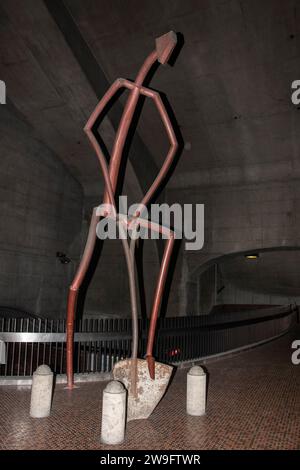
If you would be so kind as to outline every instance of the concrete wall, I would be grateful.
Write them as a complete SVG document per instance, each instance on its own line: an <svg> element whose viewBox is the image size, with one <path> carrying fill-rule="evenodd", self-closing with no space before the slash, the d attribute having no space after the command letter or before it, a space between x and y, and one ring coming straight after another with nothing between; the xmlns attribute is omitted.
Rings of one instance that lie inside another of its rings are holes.
<svg viewBox="0 0 300 470"><path fill-rule="evenodd" d="M223 291L217 297L217 304L246 304L251 305L260 304L277 305L281 305L292 304L296 302L298 305L300 302L300 297L291 296L287 296L265 293L255 292L252 290L243 289L233 284L227 284Z"/></svg>
<svg viewBox="0 0 300 470"><path fill-rule="evenodd" d="M193 304L191 296L197 295L195 287L202 272L206 269L209 263L223 255L237 253L247 250L259 250L264 248L281 247L300 247L300 222L298 209L300 196L300 188L298 179L291 178L285 182L273 181L254 184L241 183L236 185L208 186L202 186L186 189L170 190L167 197L169 202L190 203L194 204L200 203L205 205L205 240L203 249L199 251L185 251L183 243L174 275L175 280L172 284L169 307L172 311L172 315L186 315L185 311L193 310L189 306ZM180 300L178 294L178 285L182 287L180 291Z"/></svg>
<svg viewBox="0 0 300 470"><path fill-rule="evenodd" d="M82 188L69 173L55 154L33 136L32 129L10 105L1 105L0 112L1 155L0 180L0 198L1 214L0 247L1 260L0 271L0 305L20 308L43 316L52 317L64 316L68 286L72 277L80 252L80 236L82 213ZM61 264L56 257L57 251L63 252L73 260L70 264Z"/></svg>
<svg viewBox="0 0 300 470"><path fill-rule="evenodd" d="M259 286L259 282L253 282L253 279L247 279L243 278L241 269L239 281L224 279L218 264L214 264L209 267L197 277L197 282L195 282L195 294L192 311L193 314L209 314L215 305L265 305L284 305L296 303L299 304L300 296L294 293L288 294L279 293L278 281L269 274L269 279L267 278L268 274L267 270L262 268L266 276L265 283ZM287 278L283 264L282 267L283 275ZM220 264L226 265L226 259ZM282 257L286 254L281 251ZM227 271L230 273L230 267ZM278 268L280 271L280 264Z"/></svg>
<svg viewBox="0 0 300 470"><path fill-rule="evenodd" d="M197 290L198 288L198 294L195 300L195 304L196 312L200 314L209 314L211 310L216 303L216 288L217 290L216 281L216 272L215 265L212 265L198 277Z"/></svg>
<svg viewBox="0 0 300 470"><path fill-rule="evenodd" d="M2 221L0 235L1 266L0 271L0 305L19 308L46 317L65 317L68 288L72 280L85 246L92 208L100 203L102 196L84 196L81 185L72 177L66 168L51 150L38 140L32 129L10 103L0 108L1 156L0 186L1 196L0 200ZM78 314L87 317L130 317L131 313L127 270L120 240L108 240L103 245L98 241L92 267L89 271L79 295ZM154 241L150 240L143 245L140 309L140 315L145 316L150 314L159 266L157 247ZM129 195L129 203L140 200L141 194L130 167L124 192ZM61 264L56 257L57 250L63 252L72 260L70 264Z"/></svg>
<svg viewBox="0 0 300 470"><path fill-rule="evenodd" d="M199 251L185 251L184 241L180 246L174 268L167 307L164 311L165 316L174 316L191 315L207 313L214 304L215 286L202 282L203 291L201 297L198 292L201 287L200 279L208 264L222 256L242 252L246 250L257 250L275 247L279 248L300 247L300 227L298 210L300 195L299 182L296 175L284 181L275 180L277 175L273 175L274 180L254 182L241 178L240 185L230 179L219 186L215 185L200 184L196 187L167 191L167 203L200 203L205 205L205 240L203 249ZM86 299L86 313L123 316L130 315L130 309L126 269L120 244L109 241L111 248L105 247ZM260 293L257 300L257 288L249 289L246 285L239 288L246 292L247 303L289 303L293 295L284 295L266 291ZM148 292L147 311L149 312L151 304L156 275L158 271L157 256L155 252L150 250L144 259L145 272L150 273L145 285ZM233 304L235 295L232 294L226 301ZM243 303L238 294L236 302ZM249 296L254 299L249 301ZM262 299L265 295L266 302Z"/></svg>

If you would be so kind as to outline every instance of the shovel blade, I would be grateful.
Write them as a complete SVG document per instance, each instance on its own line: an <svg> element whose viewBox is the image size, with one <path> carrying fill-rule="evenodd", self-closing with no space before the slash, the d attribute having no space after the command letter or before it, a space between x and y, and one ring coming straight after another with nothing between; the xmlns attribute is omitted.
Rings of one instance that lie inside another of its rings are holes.
<svg viewBox="0 0 300 470"><path fill-rule="evenodd" d="M114 366L113 373L114 379L123 383L128 392L127 417L127 421L138 419L147 419L159 403L165 392L171 376L172 374L173 367L155 361L155 380L151 379L149 374L147 361L140 359L135 360L131 359L126 360L120 361ZM136 387L132 386L131 381L133 375L132 372L133 367L136 367Z"/></svg>

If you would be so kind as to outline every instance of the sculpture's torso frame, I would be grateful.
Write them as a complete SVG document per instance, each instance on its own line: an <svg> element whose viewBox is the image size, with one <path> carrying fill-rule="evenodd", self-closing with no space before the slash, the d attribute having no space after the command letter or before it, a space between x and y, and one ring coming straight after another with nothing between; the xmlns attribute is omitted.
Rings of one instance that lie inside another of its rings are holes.
<svg viewBox="0 0 300 470"><path fill-rule="evenodd" d="M156 40L156 49L147 57L134 82L121 78L116 80L102 98L91 115L84 129L99 160L105 183L103 205L93 210L88 236L84 252L74 279L70 287L69 292L67 311L67 376L68 388L74 387L73 359L74 323L78 292L90 264L96 241L96 226L101 217L109 217L118 221L120 231L131 229L138 226L163 234L167 240L157 282L151 314L146 354L150 376L154 379L155 375L155 362L152 354L157 320L162 298L175 238L172 230L159 224L141 217L143 208L148 204L161 184L173 161L178 147L176 136L168 114L159 93L143 86L143 82L154 63L158 60L162 65L167 62L176 44L177 39L175 33L171 31ZM139 99L141 95L152 99L158 110L170 141L170 148L163 164L157 176L139 204L132 218L118 218L115 197L123 151L134 113ZM93 130L98 118L113 97L121 88L127 88L130 92L117 131L110 161L108 166ZM132 357L137 358L138 332L137 307L134 273L134 242L129 246L126 239L121 236L128 270L132 311L133 327ZM110 212L106 207L111 207Z"/></svg>

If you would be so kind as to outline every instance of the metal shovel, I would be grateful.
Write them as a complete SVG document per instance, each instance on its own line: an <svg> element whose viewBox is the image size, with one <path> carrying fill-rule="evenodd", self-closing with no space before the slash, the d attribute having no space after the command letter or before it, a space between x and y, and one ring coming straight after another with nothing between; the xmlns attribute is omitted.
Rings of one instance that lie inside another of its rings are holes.
<svg viewBox="0 0 300 470"><path fill-rule="evenodd" d="M137 359L134 364L134 359L128 359L119 362L114 366L113 373L114 379L122 382L128 391L127 421L138 419L145 419L149 417L156 407L162 398L168 385L172 372L172 367L168 365L157 362L155 362L155 380L151 379L148 368L147 360ZM136 368L136 394L132 389L132 368Z"/></svg>
<svg viewBox="0 0 300 470"><path fill-rule="evenodd" d="M133 331L132 346L132 355L130 359L119 361L113 368L113 378L122 382L128 391L127 421L138 419L145 419L149 417L160 401L165 392L172 373L173 367L154 361L152 355L152 351L156 318L153 324L153 314L151 318L152 328L150 327L147 346L147 353L148 355L146 360L137 358L138 342L138 322L137 301L135 281L134 253L135 247L137 226L129 247L126 240L123 237L122 241L129 275L129 283L130 287ZM122 225L119 221L119 226L120 232L124 231Z"/></svg>
<svg viewBox="0 0 300 470"><path fill-rule="evenodd" d="M142 419L148 418L163 397L172 374L173 367L155 361L152 353L158 314L162 297L174 242L174 234L163 227L150 221L140 218L140 213L138 209L134 218L126 224L130 228L134 225L136 231L139 224L167 235L168 240L166 245L158 279L151 316L147 345L146 360L137 358L138 342L138 322L137 301L135 281L135 265L134 261L135 241L134 235L129 246L125 236L121 237L126 260L129 279L133 329L132 352L131 358L118 362L113 368L113 378L122 382L128 390L128 397L127 420ZM145 61L138 75L127 103L127 107L132 113L137 101L138 93L142 90L140 87L146 75L156 60L163 64L167 62L177 42L176 34L171 31L156 40L156 48ZM159 96L148 89L143 88L143 94L153 98L166 129L171 145L165 162L159 173L142 202L145 206L161 182L173 159L177 148L177 141L166 110ZM121 222L119 228L124 236L124 228ZM131 88L132 84L126 84Z"/></svg>

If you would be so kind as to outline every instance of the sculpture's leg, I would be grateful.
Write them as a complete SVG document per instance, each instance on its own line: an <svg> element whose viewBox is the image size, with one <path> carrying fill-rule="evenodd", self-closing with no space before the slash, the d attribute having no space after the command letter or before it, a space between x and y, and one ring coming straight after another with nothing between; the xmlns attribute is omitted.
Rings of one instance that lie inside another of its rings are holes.
<svg viewBox="0 0 300 470"><path fill-rule="evenodd" d="M68 388L72 388L74 384L73 367L73 356L74 324L78 293L83 280L89 266L94 249L96 240L96 227L100 217L96 215L96 208L94 208L85 249L75 277L69 289L67 309L67 315L66 338L67 347L66 368ZM107 104L123 85L123 79L118 79L112 85L98 104L89 119L84 129L97 153L104 176L106 187L106 191L108 191L111 204L116 214L113 191L112 189L105 158L92 131L92 129L97 119L101 114Z"/></svg>
<svg viewBox="0 0 300 470"><path fill-rule="evenodd" d="M154 299L151 315L149 329L146 356L150 376L153 380L155 377L155 361L153 355L153 347L155 335L157 321L162 299L169 266L172 252L174 244L174 235L175 234L171 233L169 238L165 247L163 258L160 270L157 284Z"/></svg>
<svg viewBox="0 0 300 470"><path fill-rule="evenodd" d="M156 287L150 321L147 345L146 356L150 376L153 380L155 377L155 361L152 354L156 328L157 320L162 299L169 266L175 240L175 233L170 228L137 216L136 218L128 221L127 223L129 227L134 223L145 229L157 232L167 237L167 244L166 244Z"/></svg>
<svg viewBox="0 0 300 470"><path fill-rule="evenodd" d="M73 388L74 384L73 365L73 352L74 330L74 324L78 293L80 287L90 264L96 241L96 227L100 217L96 215L96 208L94 208L89 229L88 237L83 255L78 268L74 279L69 289L69 292L67 308L66 342L67 363L66 367L67 379L67 388Z"/></svg>

